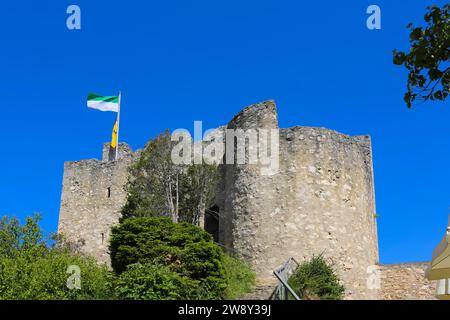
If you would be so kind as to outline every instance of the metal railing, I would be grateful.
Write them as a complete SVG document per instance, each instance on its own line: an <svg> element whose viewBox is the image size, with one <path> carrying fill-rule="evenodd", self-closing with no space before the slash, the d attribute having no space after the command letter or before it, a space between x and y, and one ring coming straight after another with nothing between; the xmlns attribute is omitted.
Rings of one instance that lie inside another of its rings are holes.
<svg viewBox="0 0 450 320"><path fill-rule="evenodd" d="M298 262L292 257L291 257L280 267L273 272L279 281L279 282L271 297L272 300L289 300L289 294L296 300L301 300L291 287L289 286L288 281L289 278L292 274L299 266Z"/></svg>

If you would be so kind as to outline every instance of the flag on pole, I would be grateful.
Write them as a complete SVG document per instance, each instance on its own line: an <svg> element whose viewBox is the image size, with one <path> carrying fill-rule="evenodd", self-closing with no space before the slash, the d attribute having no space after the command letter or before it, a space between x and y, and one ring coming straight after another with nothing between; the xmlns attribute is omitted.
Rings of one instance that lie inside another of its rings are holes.
<svg viewBox="0 0 450 320"><path fill-rule="evenodd" d="M118 138L117 133L118 135L118 122L116 118L116 120L113 128L112 135L111 144L111 148L114 148L114 150L117 146L117 142Z"/></svg>
<svg viewBox="0 0 450 320"><path fill-rule="evenodd" d="M102 111L106 111L119 112L119 97L117 96L102 96L94 93L90 93L88 96L87 106L90 108L95 109Z"/></svg>
<svg viewBox="0 0 450 320"><path fill-rule="evenodd" d="M117 159L118 145L118 119L116 119L116 120L113 127L112 134L111 142L109 150L108 158L111 162L112 161Z"/></svg>
<svg viewBox="0 0 450 320"><path fill-rule="evenodd" d="M87 105L89 108L96 109L102 111L107 111L118 112L117 117L113 128L111 141L109 153L109 160L117 160L119 157L118 143L119 135L120 109L121 93L119 90L119 96L103 96L93 93L88 94Z"/></svg>

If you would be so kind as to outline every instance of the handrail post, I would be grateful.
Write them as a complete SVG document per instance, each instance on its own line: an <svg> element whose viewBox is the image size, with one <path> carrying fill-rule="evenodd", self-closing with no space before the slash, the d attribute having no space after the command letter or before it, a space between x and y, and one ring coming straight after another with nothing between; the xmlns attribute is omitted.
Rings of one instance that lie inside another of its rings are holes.
<svg viewBox="0 0 450 320"><path fill-rule="evenodd" d="M292 257L291 257L279 268L274 271L274 275L278 278L279 282L276 291L278 295L281 300L287 300L288 298L289 293L297 300L301 300L300 298L295 292L289 285L287 281L290 275L289 273L291 261L295 263L298 268L298 262Z"/></svg>

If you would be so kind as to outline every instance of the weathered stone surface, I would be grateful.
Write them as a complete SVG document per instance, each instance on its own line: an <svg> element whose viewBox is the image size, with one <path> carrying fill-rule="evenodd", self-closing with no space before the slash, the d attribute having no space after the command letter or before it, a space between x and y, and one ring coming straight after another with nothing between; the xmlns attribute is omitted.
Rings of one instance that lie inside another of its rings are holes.
<svg viewBox="0 0 450 320"><path fill-rule="evenodd" d="M109 144L105 144L103 150L103 160L101 161L95 159L65 163L58 229L58 233L62 234L71 242L81 244L81 252L94 257L100 262L109 264L108 246L111 226L118 223L120 216L120 211L126 200L126 194L124 187L127 181L128 168L135 158L128 144L120 143L119 148L119 159L115 161L108 161Z"/></svg>
<svg viewBox="0 0 450 320"><path fill-rule="evenodd" d="M220 219L220 240L226 247L231 247L252 265L260 279L271 278L273 270L291 256L300 261L322 253L333 261L347 289L346 295L348 299L375 298L376 291L367 289L367 267L378 263L378 252L370 137L352 137L324 128L294 127L279 130L280 154L279 173L274 175L262 175L257 165L222 165L224 179L222 193L219 197ZM276 109L273 102L269 101L264 103L251 106L243 110L228 124L228 128L278 128Z"/></svg>
<svg viewBox="0 0 450 320"><path fill-rule="evenodd" d="M276 285L256 285L251 292L246 294L239 298L239 300L270 300L276 288Z"/></svg>
<svg viewBox="0 0 450 320"><path fill-rule="evenodd" d="M378 298L384 300L436 300L435 294L436 290L436 281L428 281L425 277L425 271L429 263L422 262L424 263L411 263L380 265L381 279L381 289Z"/></svg>

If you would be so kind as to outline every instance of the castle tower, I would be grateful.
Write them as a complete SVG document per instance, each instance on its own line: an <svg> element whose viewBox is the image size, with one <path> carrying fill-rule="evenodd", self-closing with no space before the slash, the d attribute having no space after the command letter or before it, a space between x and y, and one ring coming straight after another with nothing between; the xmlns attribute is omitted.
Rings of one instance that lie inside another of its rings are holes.
<svg viewBox="0 0 450 320"><path fill-rule="evenodd" d="M103 156L101 161L96 159L71 162L65 162L58 230L58 234L63 234L69 242L80 247L81 252L95 258L100 262L109 264L108 246L111 226L119 222L121 208L126 203L126 193L124 189L128 175L128 168L134 160L136 156L128 145L124 143L119 143L119 158L115 161L109 161L109 143L105 143L103 147Z"/></svg>
<svg viewBox="0 0 450 320"><path fill-rule="evenodd" d="M222 189L218 197L219 214L219 240L249 262L257 273L260 283L273 281L272 271L292 256L299 262L321 253L332 260L347 290L346 298L367 299L376 298L376 291L367 287L368 267L378 263L378 253L371 143L369 136L351 137L328 129L296 126L288 129L279 129L279 172L272 175L261 174L261 165L226 164L221 166L223 176ZM276 107L273 100L248 107L238 113L228 125L227 129L278 128Z"/></svg>

